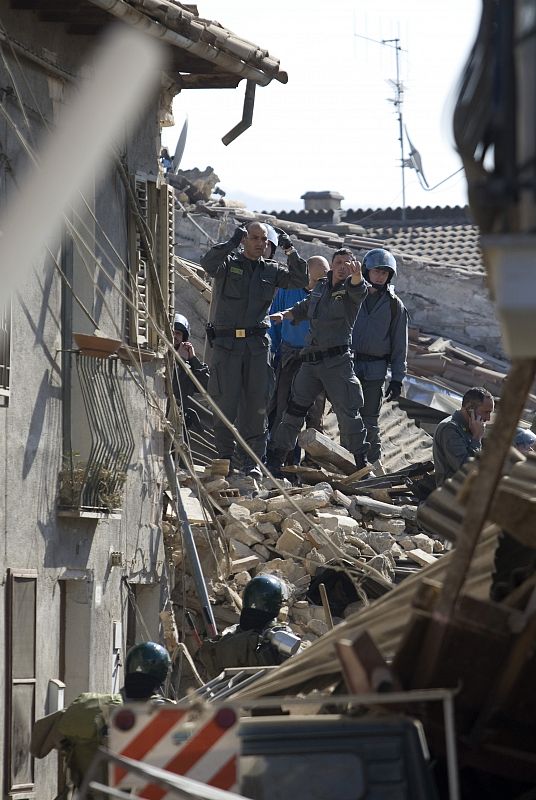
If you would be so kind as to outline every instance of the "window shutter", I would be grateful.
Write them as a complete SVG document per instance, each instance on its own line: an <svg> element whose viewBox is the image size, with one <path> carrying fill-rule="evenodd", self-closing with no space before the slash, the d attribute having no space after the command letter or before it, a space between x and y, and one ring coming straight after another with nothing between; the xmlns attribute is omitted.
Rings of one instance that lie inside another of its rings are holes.
<svg viewBox="0 0 536 800"><path fill-rule="evenodd" d="M136 212L132 208L129 215L129 290L128 294L134 306L128 306L126 315L127 327L127 339L130 344L136 346L148 346L149 340L148 311L150 307L148 255L136 221ZM134 190L142 220L149 225L149 196L147 179L137 175L134 180Z"/></svg>
<svg viewBox="0 0 536 800"><path fill-rule="evenodd" d="M164 183L159 189L160 201L159 217L158 256L160 279L164 297L167 302L166 314L170 323L173 321L175 305L174 259L175 255L175 243L174 188Z"/></svg>
<svg viewBox="0 0 536 800"><path fill-rule="evenodd" d="M11 347L11 306L9 300L4 307L0 307L0 396L6 397L9 395L10 383L10 369Z"/></svg>

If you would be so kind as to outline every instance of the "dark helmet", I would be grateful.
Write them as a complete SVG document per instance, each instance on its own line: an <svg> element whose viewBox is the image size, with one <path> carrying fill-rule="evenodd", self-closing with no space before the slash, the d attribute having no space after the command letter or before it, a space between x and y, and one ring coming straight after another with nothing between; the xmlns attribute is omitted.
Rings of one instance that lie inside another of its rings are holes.
<svg viewBox="0 0 536 800"><path fill-rule="evenodd" d="M176 312L174 319L174 331L181 331L184 335L184 341L188 341L190 334L190 325L188 319L184 316Z"/></svg>
<svg viewBox="0 0 536 800"><path fill-rule="evenodd" d="M275 618L279 612L284 600L283 587L283 583L275 576L268 574L264 574L255 577L247 584L243 594L243 609L250 608L272 613Z"/></svg>
<svg viewBox="0 0 536 800"><path fill-rule="evenodd" d="M148 641L133 646L127 653L125 664L125 672L126 676L132 675L137 673L149 676L153 679L156 686L164 683L169 671L171 664L170 656L165 648L154 642Z"/></svg>
<svg viewBox="0 0 536 800"><path fill-rule="evenodd" d="M397 271L397 264L393 255L388 250L381 248L376 248L368 251L365 255L363 259L362 269L364 277L368 280L368 270L375 268L381 268L390 270L390 274L389 281L396 277Z"/></svg>

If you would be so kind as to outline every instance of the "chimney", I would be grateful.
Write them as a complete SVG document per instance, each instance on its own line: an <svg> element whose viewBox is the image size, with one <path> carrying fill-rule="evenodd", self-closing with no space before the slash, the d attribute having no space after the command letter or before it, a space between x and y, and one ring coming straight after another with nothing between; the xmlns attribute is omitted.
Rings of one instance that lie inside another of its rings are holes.
<svg viewBox="0 0 536 800"><path fill-rule="evenodd" d="M344 198L340 193L332 191L321 191L317 192L310 191L301 196L304 202L304 206L305 210L324 210L341 211L341 202Z"/></svg>

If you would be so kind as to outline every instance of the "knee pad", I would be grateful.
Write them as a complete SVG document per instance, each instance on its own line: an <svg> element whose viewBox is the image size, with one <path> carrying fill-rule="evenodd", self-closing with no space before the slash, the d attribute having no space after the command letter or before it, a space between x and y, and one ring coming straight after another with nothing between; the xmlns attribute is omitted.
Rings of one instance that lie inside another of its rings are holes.
<svg viewBox="0 0 536 800"><path fill-rule="evenodd" d="M296 403L291 396L286 408L286 413L293 416L300 417L305 417L311 405L305 406L301 406Z"/></svg>

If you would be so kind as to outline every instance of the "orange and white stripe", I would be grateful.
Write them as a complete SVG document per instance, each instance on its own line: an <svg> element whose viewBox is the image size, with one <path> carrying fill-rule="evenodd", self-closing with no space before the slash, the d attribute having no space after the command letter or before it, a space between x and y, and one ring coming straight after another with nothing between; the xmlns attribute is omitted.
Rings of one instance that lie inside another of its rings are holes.
<svg viewBox="0 0 536 800"><path fill-rule="evenodd" d="M238 735L238 716L229 708L212 709L193 724L190 710L168 706L144 706L124 706L114 711L109 728L109 749L113 752L166 770L172 773L186 776L211 786L229 791L238 791L238 758L240 745ZM126 771L123 767L111 766L109 778L110 785L117 788L136 788L136 796L152 800L163 800L169 796L166 790ZM125 721L125 711L131 715L127 720L133 724L127 730L121 729Z"/></svg>

